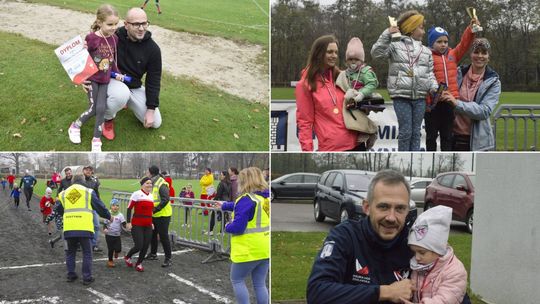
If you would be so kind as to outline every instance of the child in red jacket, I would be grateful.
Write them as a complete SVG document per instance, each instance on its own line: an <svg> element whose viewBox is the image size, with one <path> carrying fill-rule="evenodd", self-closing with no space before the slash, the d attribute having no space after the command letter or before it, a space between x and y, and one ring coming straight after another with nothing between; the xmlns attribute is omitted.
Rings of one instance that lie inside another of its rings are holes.
<svg viewBox="0 0 540 304"><path fill-rule="evenodd" d="M459 92L457 78L457 68L460 61L468 51L474 40L475 36L471 29L472 24L479 24L478 19L472 19L471 24L466 29L459 44L454 48L448 47L448 32L440 27L432 27L428 32L428 46L431 48L434 65L434 73L438 83L442 83L446 84L448 90L454 97L459 98ZM440 132L440 147L441 151L452 151L452 132L454 120L454 115L452 106L447 103L435 103L432 96L428 96L426 100L427 103L425 116L426 146L426 151L437 151L437 145L436 141Z"/></svg>
<svg viewBox="0 0 540 304"><path fill-rule="evenodd" d="M52 212L52 207L55 203L54 199L52 197L52 189L48 187L47 187L45 191L45 195L41 198L40 203L40 210L42 214L43 218L43 223L46 223L46 219ZM54 223L51 222L47 223L47 225L48 234L52 236L53 228L53 224Z"/></svg>

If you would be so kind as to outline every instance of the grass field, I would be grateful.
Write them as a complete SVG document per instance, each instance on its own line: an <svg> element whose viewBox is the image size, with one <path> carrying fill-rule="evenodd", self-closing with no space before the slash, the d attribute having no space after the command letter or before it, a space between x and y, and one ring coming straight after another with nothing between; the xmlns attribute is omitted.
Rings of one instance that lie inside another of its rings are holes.
<svg viewBox="0 0 540 304"><path fill-rule="evenodd" d="M199 240L205 243L209 237L201 232L204 230L209 231L209 224L210 216L203 216L195 214L201 212L196 209L190 209L192 228L190 229L181 226L185 221L185 215L184 208L180 208L174 207L171 219L170 231L175 231L177 235ZM101 186L99 190L101 199L108 208L111 200L113 191L118 191L131 193L140 189L139 179L100 179ZM181 188L189 183L191 184L196 198L200 198L201 188L198 180L186 180L174 179L173 184L177 196ZM34 194L40 197L43 196L46 188L45 180L39 179L35 187ZM222 222L217 222L213 230L217 233ZM121 211L126 216L126 211L123 205ZM24 205L24 194L21 194L21 201ZM223 237L226 239L230 237L226 233ZM213 186L217 188L218 182L216 181ZM55 189L52 195L56 195ZM20 179L15 182L20 182Z"/></svg>
<svg viewBox="0 0 540 304"><path fill-rule="evenodd" d="M327 233L323 232L278 232L272 231L272 245L271 249L272 257L271 281L272 299L274 301L296 300L305 302L307 281L310 273L314 258L319 250ZM449 241L453 248L457 257L462 261L470 275L471 244L472 238L471 234L459 233L451 233ZM476 297L468 290L469 295L473 304L480 304L485 303Z"/></svg>
<svg viewBox="0 0 540 304"><path fill-rule="evenodd" d="M508 140L506 149L504 147L504 121L500 120L497 125L498 126L496 138L497 142L497 150L513 150L516 137L517 139L517 150L524 150L523 148L525 129L525 125L523 120L519 120L515 127L513 120L508 120ZM540 105L540 92L502 92L499 102L493 114L501 104L521 105L519 104ZM294 88L272 88L271 93L271 99L282 99L295 100ZM532 121L529 121L527 128L528 132L527 143L527 147L534 145L534 125ZM390 100L387 90L383 89L375 90L384 96L385 100ZM525 114L529 114L529 111L514 111L514 113ZM538 145L540 146L540 129L536 140ZM537 111L536 115L540 115L539 111Z"/></svg>
<svg viewBox="0 0 540 304"><path fill-rule="evenodd" d="M0 46L0 83L0 120L3 126L0 135L0 150L19 151L89 151L95 119L90 119L82 128L82 144L76 146L70 142L67 135L67 128L87 107L87 100L82 88L73 86L61 68L54 53L54 46L23 38L22 36L0 32L0 38L3 42ZM117 135L114 141L103 140L102 151L268 151L268 108L260 104L255 104L191 80L163 73L160 97L160 106L163 122L159 129L144 129L131 111L120 111L117 117L115 128ZM17 132L22 137L13 137Z"/></svg>
<svg viewBox="0 0 540 304"><path fill-rule="evenodd" d="M173 30L222 37L238 41L244 41L261 45L268 49L269 39L269 0L236 0L232 1L210 0L199 1L195 0L172 1L167 0L159 2L163 12L159 16L153 0L149 0L146 10L151 25L156 25ZM129 8L142 6L144 0L111 0L107 1L97 0L80 1L76 0L31 0L27 2L43 3L94 14L100 4L108 3L116 7L119 11L122 19Z"/></svg>

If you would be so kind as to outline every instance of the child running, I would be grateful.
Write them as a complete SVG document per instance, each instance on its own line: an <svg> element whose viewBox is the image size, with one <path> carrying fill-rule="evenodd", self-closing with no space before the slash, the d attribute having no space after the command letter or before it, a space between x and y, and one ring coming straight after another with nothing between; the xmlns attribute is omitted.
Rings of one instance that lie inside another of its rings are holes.
<svg viewBox="0 0 540 304"><path fill-rule="evenodd" d="M53 231L53 223L51 222L46 222L46 218L52 213L52 209L55 203L54 199L52 197L52 189L48 187L47 186L44 196L41 198L40 203L40 210L42 214L43 219L43 223L47 224L47 227L48 235L51 236Z"/></svg>
<svg viewBox="0 0 540 304"><path fill-rule="evenodd" d="M10 197L13 197L15 206L18 210L20 199L20 194L21 192L18 186L19 185L14 184L13 187L13 189L10 194Z"/></svg>
<svg viewBox="0 0 540 304"><path fill-rule="evenodd" d="M3 177L2 176L1 182L0 182L2 186L2 190L5 191L6 189L7 182L5 178Z"/></svg>
<svg viewBox="0 0 540 304"><path fill-rule="evenodd" d="M428 94L437 90L438 84L433 73L433 60L431 51L421 43L424 32L424 16L412 9L401 14L397 21L397 26L391 26L382 33L372 48L371 52L372 58L387 59L389 63L389 70L387 84L387 88L391 97L398 122L398 151L420 151L421 135L421 126L425 112L426 104L425 99ZM392 38L393 33L401 33L401 37L395 42Z"/></svg>
<svg viewBox="0 0 540 304"><path fill-rule="evenodd" d="M112 258L117 259L119 254L122 250L121 237L121 233L122 227L126 228L126 221L123 214L119 210L119 201L116 199L112 199L110 203L111 213L113 217L113 221L104 220L104 232L108 249L108 258L107 267L112 268L116 266Z"/></svg>
<svg viewBox="0 0 540 304"><path fill-rule="evenodd" d="M461 261L455 256L452 247L447 243L449 235L450 225L452 218L452 208L444 206L437 206L424 212L418 217L410 230L408 238L408 243L415 256L411 258L410 265L412 272L411 279L417 290L413 293L413 303L435 303L458 304L462 302L466 292L467 280L467 272ZM409 300L401 299L405 303L411 303Z"/></svg>
<svg viewBox="0 0 540 304"><path fill-rule="evenodd" d="M348 43L346 51L346 59L347 69L341 72L336 79L336 85L342 89L345 93L345 100L343 112L345 125L349 129L358 131L358 140L357 145L358 151L366 151L374 145L377 136L377 126L367 115L368 111L364 112L358 109L356 105L362 102L366 97L370 97L378 85L377 77L373 70L369 65L365 64L365 54L362 41L358 37L353 37Z"/></svg>
<svg viewBox="0 0 540 304"><path fill-rule="evenodd" d="M432 52L434 64L434 74L439 84L444 83L449 91L455 98L459 98L458 77L457 67L462 58L468 51L474 41L475 35L471 29L473 24L479 24L478 19L472 19L470 24L466 29L458 45L454 48L448 47L448 32L441 27L432 27L428 32L428 45ZM425 116L426 146L426 151L437 151L437 145L436 141L440 132L440 151L452 151L452 132L454 124L454 110L450 103L438 102L430 95L426 99L427 104Z"/></svg>
<svg viewBox="0 0 540 304"><path fill-rule="evenodd" d="M55 235L57 235L48 241L52 249L53 248L54 248L55 243L60 240L63 239L63 216L58 213L56 208L62 204L55 204L55 206L51 214L46 218L45 223L48 224L54 220L56 225L56 230L57 228ZM67 250L67 247L64 249Z"/></svg>
<svg viewBox="0 0 540 304"><path fill-rule="evenodd" d="M76 144L81 143L80 129L86 121L95 115L95 123L91 145L91 152L101 152L102 141L101 143L102 128L106 107L107 89L111 76L111 72L117 72L116 80L122 81L125 76L120 74L117 65L117 55L116 48L118 39L115 33L119 20L118 13L116 9L110 5L104 4L99 7L96 14L96 19L91 27L92 32L87 35L85 39L87 44L88 51L93 59L99 70L88 79L91 81L91 87L88 91L88 96L90 107L80 115L78 119L71 123L68 132L70 141Z"/></svg>

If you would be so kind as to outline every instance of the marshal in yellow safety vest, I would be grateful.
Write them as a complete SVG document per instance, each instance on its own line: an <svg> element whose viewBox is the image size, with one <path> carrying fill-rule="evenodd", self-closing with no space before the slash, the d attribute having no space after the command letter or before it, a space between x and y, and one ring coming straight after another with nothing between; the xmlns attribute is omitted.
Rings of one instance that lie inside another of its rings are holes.
<svg viewBox="0 0 540 304"><path fill-rule="evenodd" d="M152 193L154 198L154 207L156 207L161 203L160 199L159 190L162 184L166 185L169 189L169 185L162 177L158 177L158 178L154 184ZM160 211L153 214L152 217L168 217L172 216L172 208L169 201L168 201L164 208L163 207Z"/></svg>
<svg viewBox="0 0 540 304"><path fill-rule="evenodd" d="M64 209L63 219L64 225L64 232L69 231L88 231L94 233L93 215L93 211L91 203L92 197L92 190L83 186L78 184L74 184L59 194L59 199Z"/></svg>
<svg viewBox="0 0 540 304"><path fill-rule="evenodd" d="M243 234L237 235L232 234L231 241L231 260L235 263L239 263L260 260L269 258L270 228L270 221L268 203L268 198L252 193L241 195L235 202L235 206L243 197L248 196L252 201L256 203L255 212L253 217L248 223L246 229ZM231 216L234 221L234 211Z"/></svg>

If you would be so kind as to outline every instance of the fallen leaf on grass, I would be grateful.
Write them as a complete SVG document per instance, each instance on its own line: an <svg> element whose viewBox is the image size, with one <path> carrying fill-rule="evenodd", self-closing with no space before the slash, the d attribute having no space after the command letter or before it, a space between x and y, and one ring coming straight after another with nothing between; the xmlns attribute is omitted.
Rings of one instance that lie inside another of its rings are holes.
<svg viewBox="0 0 540 304"><path fill-rule="evenodd" d="M259 129L259 126L255 125L251 126L255 129Z"/></svg>
<svg viewBox="0 0 540 304"><path fill-rule="evenodd" d="M218 94L219 97L223 97L223 94Z"/></svg>
<svg viewBox="0 0 540 304"><path fill-rule="evenodd" d="M23 125L27 122L26 118L23 118L20 123L22 125Z"/></svg>
<svg viewBox="0 0 540 304"><path fill-rule="evenodd" d="M16 138L22 138L22 135L19 133L14 133L12 136Z"/></svg>
<svg viewBox="0 0 540 304"><path fill-rule="evenodd" d="M235 133L233 134L236 139L239 139L239 135Z"/></svg>
<svg viewBox="0 0 540 304"><path fill-rule="evenodd" d="M214 123L215 122L219 122L219 119L215 118L213 118Z"/></svg>
<svg viewBox="0 0 540 304"><path fill-rule="evenodd" d="M164 140L167 138L163 135L158 136L163 140Z"/></svg>
<svg viewBox="0 0 540 304"><path fill-rule="evenodd" d="M252 109L254 110L252 111L257 113L261 111L258 109Z"/></svg>
<svg viewBox="0 0 540 304"><path fill-rule="evenodd" d="M63 129L59 129L59 132L63 132Z"/></svg>
<svg viewBox="0 0 540 304"><path fill-rule="evenodd" d="M47 121L47 118L45 117L41 117L40 121L41 120L43 122Z"/></svg>
<svg viewBox="0 0 540 304"><path fill-rule="evenodd" d="M0 72L0 75L4 75L3 71L1 74Z"/></svg>

